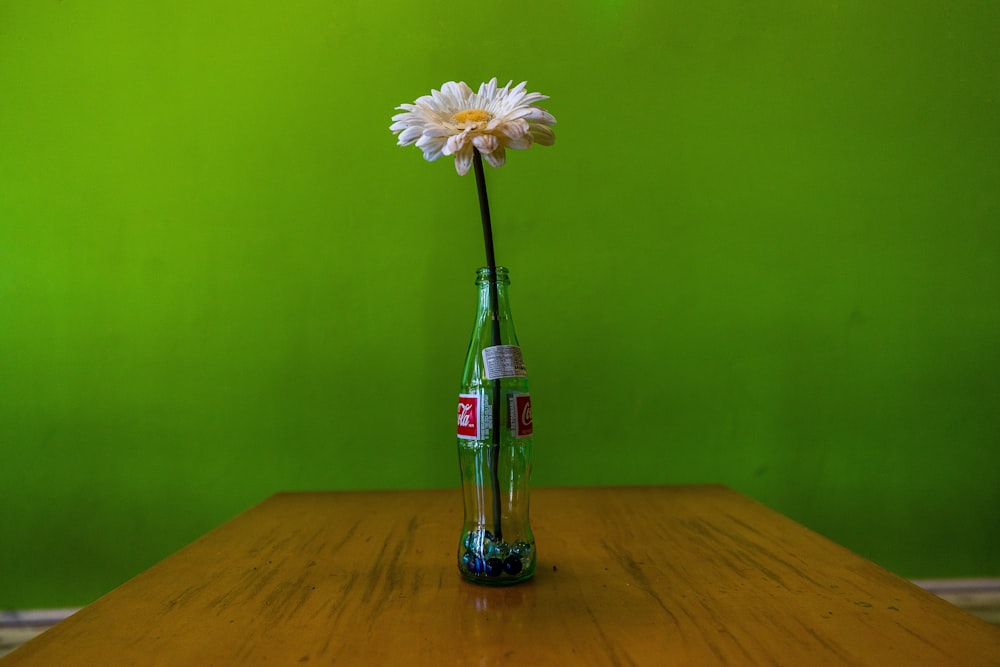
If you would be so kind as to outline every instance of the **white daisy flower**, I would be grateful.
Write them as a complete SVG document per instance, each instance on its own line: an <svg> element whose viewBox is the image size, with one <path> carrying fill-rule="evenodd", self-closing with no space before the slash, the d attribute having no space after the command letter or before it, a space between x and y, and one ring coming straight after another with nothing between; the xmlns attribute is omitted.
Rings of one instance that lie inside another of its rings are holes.
<svg viewBox="0 0 1000 667"><path fill-rule="evenodd" d="M526 81L511 88L512 81L502 88L497 88L497 81L494 77L490 82L482 84L476 94L465 82L450 82L409 104L403 104L396 108L405 112L393 116L390 130L398 136L398 146L414 145L421 149L426 160L433 161L442 156L455 156L456 171L465 176L472 164L475 149L493 168L504 165L506 149L527 149L534 143L548 146L554 144L554 133L549 127L557 122L549 112L533 104L549 98L539 93L525 93Z"/></svg>

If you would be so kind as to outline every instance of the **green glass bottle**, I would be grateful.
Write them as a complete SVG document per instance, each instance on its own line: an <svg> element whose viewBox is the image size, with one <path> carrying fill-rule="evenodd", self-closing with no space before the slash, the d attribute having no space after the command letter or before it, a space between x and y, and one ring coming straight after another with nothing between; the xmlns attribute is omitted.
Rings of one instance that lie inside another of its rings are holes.
<svg viewBox="0 0 1000 667"><path fill-rule="evenodd" d="M458 567L463 577L476 583L502 585L524 581L533 575L536 562L535 543L529 520L529 504L533 434L531 404L527 374L510 311L508 298L509 276L507 269L497 266L495 282L491 281L491 270L483 268L477 271L478 309L461 383L458 405L458 450L464 502L464 519L458 547Z"/></svg>

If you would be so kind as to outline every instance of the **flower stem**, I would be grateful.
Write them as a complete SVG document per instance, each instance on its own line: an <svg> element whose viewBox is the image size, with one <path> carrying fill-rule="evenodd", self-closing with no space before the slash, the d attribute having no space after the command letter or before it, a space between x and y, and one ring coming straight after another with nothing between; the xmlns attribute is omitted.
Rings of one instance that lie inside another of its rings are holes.
<svg viewBox="0 0 1000 667"><path fill-rule="evenodd" d="M482 222L489 280L489 290L491 318L491 342L494 346L502 344L499 317L499 310L497 276L491 220L484 172L481 154L475 148L473 160ZM502 540L500 487L499 480L499 463L501 432L501 380L496 378L493 382L492 418L490 458L493 510L493 528L494 538L498 541Z"/></svg>

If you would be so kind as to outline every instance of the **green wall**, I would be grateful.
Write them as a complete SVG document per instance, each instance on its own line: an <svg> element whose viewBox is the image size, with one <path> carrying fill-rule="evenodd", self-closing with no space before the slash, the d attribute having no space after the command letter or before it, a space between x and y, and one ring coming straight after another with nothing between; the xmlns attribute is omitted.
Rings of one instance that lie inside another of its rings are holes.
<svg viewBox="0 0 1000 667"><path fill-rule="evenodd" d="M449 80L526 79L558 119L556 146L512 153L504 169L488 171L499 260L511 268L513 307L530 372L537 416L536 485L723 482L907 577L1000 576L1000 3L967 1L644 2L621 0L511 1L500 6L346 0L292 2L0 0L0 608L85 604L275 490L455 486L454 400L475 306L473 275L482 255L474 179L458 177L448 160L425 164L416 148L397 148L388 127L394 108Z"/></svg>

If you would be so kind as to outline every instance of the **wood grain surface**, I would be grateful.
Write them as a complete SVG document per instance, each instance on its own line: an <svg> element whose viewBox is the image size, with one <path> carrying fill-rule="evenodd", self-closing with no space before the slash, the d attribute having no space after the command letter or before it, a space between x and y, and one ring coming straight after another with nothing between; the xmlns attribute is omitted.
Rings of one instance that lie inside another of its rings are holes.
<svg viewBox="0 0 1000 667"><path fill-rule="evenodd" d="M458 491L341 492L278 494L204 536L0 660L2 667L25 665L430 665L1000 665L1000 629L976 618L744 496L721 486L538 489L533 492L532 521L538 543L539 565L532 581L511 587L485 588L461 580L455 562L462 503Z"/></svg>

